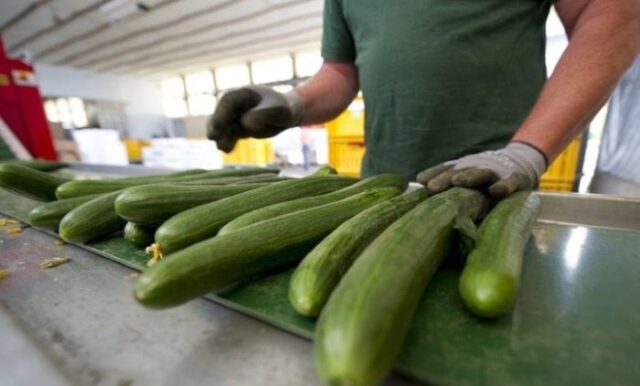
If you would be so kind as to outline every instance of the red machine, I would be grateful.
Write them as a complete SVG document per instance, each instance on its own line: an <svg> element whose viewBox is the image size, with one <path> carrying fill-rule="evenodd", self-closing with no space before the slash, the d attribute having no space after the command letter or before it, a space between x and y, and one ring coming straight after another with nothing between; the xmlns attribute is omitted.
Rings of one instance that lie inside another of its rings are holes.
<svg viewBox="0 0 640 386"><path fill-rule="evenodd" d="M1 35L0 37L0 116L28 150L34 158L40 158L52 160L57 160L57 155L52 140L39 91L32 66L21 61L7 57Z"/></svg>

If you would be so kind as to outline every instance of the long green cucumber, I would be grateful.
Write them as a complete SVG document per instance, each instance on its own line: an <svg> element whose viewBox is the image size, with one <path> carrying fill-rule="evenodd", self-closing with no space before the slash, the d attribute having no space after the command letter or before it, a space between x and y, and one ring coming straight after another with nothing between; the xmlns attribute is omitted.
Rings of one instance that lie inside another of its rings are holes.
<svg viewBox="0 0 640 386"><path fill-rule="evenodd" d="M155 240L163 254L169 254L216 235L220 228L233 219L252 210L272 204L307 196L327 193L352 184L357 180L338 176L313 176L270 184L267 186L245 192L210 203L198 206L179 213L169 219L159 227L155 235Z"/></svg>
<svg viewBox="0 0 640 386"><path fill-rule="evenodd" d="M289 299L294 309L299 313L306 316L317 316L342 277L364 248L393 222L412 209L430 195L426 189L419 190L382 202L362 212L345 222L319 243L302 261L294 272L289 285Z"/></svg>
<svg viewBox="0 0 640 386"><path fill-rule="evenodd" d="M10 163L4 163L0 165L0 187L18 194L40 201L52 201L56 199L55 192L59 186L70 180L68 179L56 176L22 165Z"/></svg>
<svg viewBox="0 0 640 386"><path fill-rule="evenodd" d="M212 185L208 186L172 184L168 183L137 186L124 190L115 201L115 209L117 214L128 221L147 226L158 226L173 215L194 207L267 185L266 183L258 183L234 185Z"/></svg>
<svg viewBox="0 0 640 386"><path fill-rule="evenodd" d="M36 207L29 212L28 219L30 224L35 227L42 228L54 231L57 231L62 218L69 212L84 203L98 197L100 195L90 195L67 199L66 199L49 202Z"/></svg>
<svg viewBox="0 0 640 386"><path fill-rule="evenodd" d="M186 185L233 185L259 183L268 183L289 180L292 178L278 176L275 174L258 174L258 175L231 177L223 177L204 179L197 179L186 181L179 181L178 183ZM170 181L166 183L174 183L174 181Z"/></svg>
<svg viewBox="0 0 640 386"><path fill-rule="evenodd" d="M336 175L339 173L331 166L332 165L326 164L321 166L312 174L315 176Z"/></svg>
<svg viewBox="0 0 640 386"><path fill-rule="evenodd" d="M471 312L478 316L490 318L502 315L512 306L516 299L521 275L524 250L539 211L540 201L535 193L522 191L514 194L500 201L488 215L479 228L477 241L475 247L469 255L459 282L459 291L465 305Z"/></svg>
<svg viewBox="0 0 640 386"><path fill-rule="evenodd" d="M121 191L117 191L102 195L81 205L67 213L60 222L59 233L63 240L71 242L86 242L108 236L118 232L122 232L125 225L126 221L117 215L114 208L114 202Z"/></svg>
<svg viewBox="0 0 640 386"><path fill-rule="evenodd" d="M223 169L194 174L175 177L164 177L160 180L147 178L137 179L90 180L78 180L70 181L59 186L56 191L56 195L59 199L76 197L83 195L105 193L140 185L162 182L173 182L180 183L195 182L204 184L208 183L215 184L227 184L239 182L246 178L257 175L263 175L259 178L273 178L272 173L266 172L262 169L257 168L253 169Z"/></svg>
<svg viewBox="0 0 640 386"><path fill-rule="evenodd" d="M330 297L320 316L315 332L315 350L316 366L321 376L328 384L360 386L377 384L392 366L401 347L419 301L430 279L448 252L451 235L457 222L467 223L478 216L486 203L485 198L479 192L462 188L454 188L426 200L396 221L371 243L354 262Z"/></svg>
<svg viewBox="0 0 640 386"><path fill-rule="evenodd" d="M247 213L234 219L225 225L219 232L219 234L225 234L255 223L295 211L323 205L343 199L366 190L378 187L395 187L402 191L406 189L408 185L408 181L403 177L391 174L382 174L365 179L345 188L332 192L321 195L309 197L305 197L290 201L273 204Z"/></svg>
<svg viewBox="0 0 640 386"><path fill-rule="evenodd" d="M153 243L153 239L155 228L142 225L131 222L127 222L126 226L124 227L123 236L125 240L129 242L135 246L140 248L144 248L149 246Z"/></svg>
<svg viewBox="0 0 640 386"><path fill-rule="evenodd" d="M159 182L166 181L167 179L180 178L187 176L191 176L205 173L208 171L204 169L188 169L186 170L164 174L157 174L140 176L122 177L107 179L110 181L136 181Z"/></svg>
<svg viewBox="0 0 640 386"><path fill-rule="evenodd" d="M282 251L319 239L337 227L344 221L376 203L401 193L396 188L380 188L361 193L334 203L279 217L224 235L214 237L195 244L174 254L163 260L142 274L135 288L135 295L139 302L148 307L163 308L178 305L213 291L219 290L243 278L266 272L290 263L291 257Z"/></svg>

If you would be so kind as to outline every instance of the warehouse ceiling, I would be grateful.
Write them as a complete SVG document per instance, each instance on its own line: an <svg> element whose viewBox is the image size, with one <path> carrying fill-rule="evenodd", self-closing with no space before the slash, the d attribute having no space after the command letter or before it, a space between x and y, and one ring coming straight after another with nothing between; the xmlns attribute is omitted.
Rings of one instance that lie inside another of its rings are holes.
<svg viewBox="0 0 640 386"><path fill-rule="evenodd" d="M11 55L17 56L27 52L33 61L103 72L132 74L144 76L159 76L263 57L270 54L299 51L319 47L322 21L322 0L67 0L10 0L0 2L0 32Z"/></svg>

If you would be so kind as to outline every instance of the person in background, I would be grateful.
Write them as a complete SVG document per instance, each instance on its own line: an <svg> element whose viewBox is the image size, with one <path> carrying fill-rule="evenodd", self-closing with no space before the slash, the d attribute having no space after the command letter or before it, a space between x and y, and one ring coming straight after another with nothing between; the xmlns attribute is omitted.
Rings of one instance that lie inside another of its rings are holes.
<svg viewBox="0 0 640 386"><path fill-rule="evenodd" d="M489 192L496 197L504 197L518 190L534 188L548 165L584 128L604 103L620 77L633 61L640 45L639 4L638 0L483 0L390 2L386 0L325 0L322 48L323 66L308 82L285 94L260 86L243 87L229 92L221 98L208 126L208 135L222 151L231 151L238 139L246 137L270 137L290 127L329 121L343 111L361 89L365 103L365 154L362 165L362 176L384 173L396 173L421 182L431 191L440 192L452 186L489 186ZM553 4L569 37L569 44L550 78L545 77L545 21Z"/></svg>
<svg viewBox="0 0 640 386"><path fill-rule="evenodd" d="M301 140L302 148L301 150L303 158L303 167L305 171L309 170L311 162L311 156L312 150L311 146L312 140L311 136L308 134L306 129L301 129Z"/></svg>
<svg viewBox="0 0 640 386"><path fill-rule="evenodd" d="M596 169L590 188L590 192L628 196L640 196L640 60L640 56L622 78L610 101Z"/></svg>

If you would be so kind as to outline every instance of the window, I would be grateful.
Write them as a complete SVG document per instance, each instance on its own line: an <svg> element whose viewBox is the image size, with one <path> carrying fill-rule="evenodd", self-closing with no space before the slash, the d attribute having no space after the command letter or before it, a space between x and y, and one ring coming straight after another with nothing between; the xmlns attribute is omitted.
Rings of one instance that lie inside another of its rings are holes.
<svg viewBox="0 0 640 386"><path fill-rule="evenodd" d="M185 76L186 84L186 88L188 95L207 94L213 94L214 92L213 74L208 71L204 71L206 72L201 72L189 74Z"/></svg>
<svg viewBox="0 0 640 386"><path fill-rule="evenodd" d="M213 79L213 74L208 71L185 75L185 79L186 83L187 99L189 114L193 116L202 115L207 115L212 114L215 108L215 104L216 100L214 96L215 90Z"/></svg>
<svg viewBox="0 0 640 386"><path fill-rule="evenodd" d="M57 109L56 104L53 100L47 100L44 104L45 113L48 121L55 123L61 122L60 121L60 120Z"/></svg>
<svg viewBox="0 0 640 386"><path fill-rule="evenodd" d="M85 110L84 102L79 98L68 98L68 104L71 116L71 118L74 127L79 128L88 126L88 121L87 116Z"/></svg>
<svg viewBox="0 0 640 386"><path fill-rule="evenodd" d="M63 98L58 98L55 102L58 114L59 121L64 129L69 129L73 128L73 124L70 109L67 100Z"/></svg>
<svg viewBox="0 0 640 386"><path fill-rule="evenodd" d="M261 84L293 79L293 64L291 56L285 56L267 60L257 61L251 64L251 69L253 81L256 84Z"/></svg>
<svg viewBox="0 0 640 386"><path fill-rule="evenodd" d="M163 106L166 117L175 118L187 116L187 105L185 99L185 92L183 80L179 77L175 77L173 78L169 78L162 81L161 86L163 97Z"/></svg>
<svg viewBox="0 0 640 386"><path fill-rule="evenodd" d="M215 71L215 77L218 90L224 90L244 86L251 83L249 68L245 63L241 65L239 65L217 68Z"/></svg>
<svg viewBox="0 0 640 386"><path fill-rule="evenodd" d="M272 87L274 90L280 93L285 93L291 91L294 87L291 85L285 84L287 85L277 85Z"/></svg>
<svg viewBox="0 0 640 386"><path fill-rule="evenodd" d="M313 52L309 52L299 53L295 55L295 61L296 75L299 77L309 77L314 75L320 68L323 62L323 60L319 52L315 51Z"/></svg>
<svg viewBox="0 0 640 386"><path fill-rule="evenodd" d="M44 102L44 106L46 117L49 122L58 123L65 129L76 129L90 127L86 106L86 102L80 98L76 97L72 97L70 98L64 98L46 99ZM96 124L94 120L93 125Z"/></svg>

